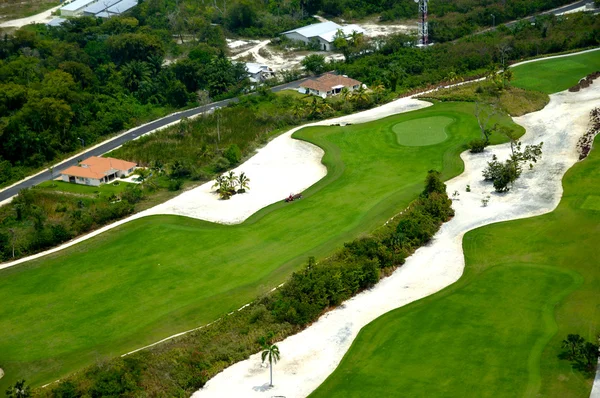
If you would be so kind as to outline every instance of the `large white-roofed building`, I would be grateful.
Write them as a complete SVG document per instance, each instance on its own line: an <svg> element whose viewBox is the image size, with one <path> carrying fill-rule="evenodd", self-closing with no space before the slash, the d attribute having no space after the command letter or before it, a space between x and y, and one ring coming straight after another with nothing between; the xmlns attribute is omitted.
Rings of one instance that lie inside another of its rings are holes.
<svg viewBox="0 0 600 398"><path fill-rule="evenodd" d="M82 14L84 9L92 4L96 2L96 0L76 0L60 8L61 16L78 16Z"/></svg>
<svg viewBox="0 0 600 398"><path fill-rule="evenodd" d="M299 28L282 33L285 36L291 40L304 42L304 43L309 44L312 42L318 42L321 50L326 51L331 51L334 47L333 42L339 30L340 32L341 30L346 38L350 37L354 32L364 34L365 30L357 25L347 25L343 26L331 21L327 22L319 23Z"/></svg>
<svg viewBox="0 0 600 398"><path fill-rule="evenodd" d="M100 13L106 11L110 7L116 4L122 0L98 0L98 1L90 5L83 10L83 16L95 16Z"/></svg>

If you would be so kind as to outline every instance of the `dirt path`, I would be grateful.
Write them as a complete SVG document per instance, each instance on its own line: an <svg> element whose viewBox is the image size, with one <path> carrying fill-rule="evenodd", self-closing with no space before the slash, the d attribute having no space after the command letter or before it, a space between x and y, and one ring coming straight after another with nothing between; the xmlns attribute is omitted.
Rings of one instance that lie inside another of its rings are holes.
<svg viewBox="0 0 600 398"><path fill-rule="evenodd" d="M0 23L0 28L15 27L16 29L29 24L40 23L44 24L55 18L51 14L59 9L63 5L59 5L50 9L29 17L7 21Z"/></svg>

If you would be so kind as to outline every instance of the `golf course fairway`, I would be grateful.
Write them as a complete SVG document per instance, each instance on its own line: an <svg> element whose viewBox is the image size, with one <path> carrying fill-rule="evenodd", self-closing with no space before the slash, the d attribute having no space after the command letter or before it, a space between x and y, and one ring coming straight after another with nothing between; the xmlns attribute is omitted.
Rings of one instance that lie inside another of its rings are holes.
<svg viewBox="0 0 600 398"><path fill-rule="evenodd" d="M589 341L594 341L600 329L600 258L598 250L600 211L596 200L600 187L600 153L596 148L587 159L571 168L563 178L564 194L558 208L548 215L490 225L468 232L463 240L466 264L464 273L459 281L436 294L388 313L363 328L335 372L310 397L361 397L370 396L449 397L588 397L594 377L574 370L569 361L559 359L562 340L570 333L579 334Z"/></svg>
<svg viewBox="0 0 600 398"><path fill-rule="evenodd" d="M593 72L600 70L600 50L580 54L528 63L516 66L512 69L514 76L512 84L517 87L530 90L540 91L549 94L566 90L578 83L580 79Z"/></svg>
<svg viewBox="0 0 600 398"><path fill-rule="evenodd" d="M0 331L1 366L7 374L0 381L1 390L22 377L35 386L50 382L103 358L122 354L172 335L210 322L238 308L281 283L310 256L323 257L341 247L343 243L375 229L417 197L428 170L438 169L446 180L461 173L464 165L459 157L466 142L480 135L471 103L445 103L368 123L342 127L313 127L300 130L294 136L315 143L325 150L324 163L328 168L328 175L304 193L304 199L290 204L280 202L265 208L240 225L226 226L178 216L153 216L136 220L54 254L0 271ZM414 119L425 126L442 122L448 138L434 146L400 146L391 127ZM524 130L506 117L498 121L522 134ZM495 135L495 143L500 142L500 135Z"/></svg>

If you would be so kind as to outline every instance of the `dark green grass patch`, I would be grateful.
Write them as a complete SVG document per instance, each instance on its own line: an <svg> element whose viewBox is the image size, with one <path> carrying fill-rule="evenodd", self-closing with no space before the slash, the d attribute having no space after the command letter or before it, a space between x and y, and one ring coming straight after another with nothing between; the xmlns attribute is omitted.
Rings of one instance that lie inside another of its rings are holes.
<svg viewBox="0 0 600 398"><path fill-rule="evenodd" d="M227 226L176 216L152 216L133 221L68 249L32 262L0 271L0 318L2 365L7 374L0 382L0 390L21 376L36 385L49 382L106 356L116 356L159 340L167 336L202 325L238 308L281 283L311 255L321 259L362 233L374 230L412 201L422 189L423 176L431 169L442 170L445 179L462 173L463 164L459 157L465 143L479 135L472 104L447 103L369 123L342 127L314 127L301 130L294 136L320 145L326 152L323 161L328 168L328 175L305 192L302 200L289 204L282 201L262 210L241 225ZM403 121L430 117L454 118L457 122L447 127L448 139L439 145L422 147L399 146L391 127ZM506 118L501 121L523 134L523 130Z"/></svg>
<svg viewBox="0 0 600 398"><path fill-rule="evenodd" d="M600 50L572 56L529 63L512 68L514 75L513 85L525 89L540 91L549 94L565 90L577 84L580 79L593 72L600 70Z"/></svg>
<svg viewBox="0 0 600 398"><path fill-rule="evenodd" d="M133 186L134 184L117 180L112 182L95 187L61 181L46 181L38 185L38 188L50 191L88 195L98 195L109 196L113 194L117 195L124 191L129 186Z"/></svg>
<svg viewBox="0 0 600 398"><path fill-rule="evenodd" d="M396 135L398 143L405 146L425 146L437 144L446 140L448 136L446 130L449 125L454 122L453 118L441 116L417 119L399 123L393 126L393 130Z"/></svg>
<svg viewBox="0 0 600 398"><path fill-rule="evenodd" d="M595 151L584 161L575 165L566 175L563 182L565 191L561 203L554 212L539 217L491 225L468 232L463 241L466 260L465 272L460 280L439 293L382 316L364 328L339 366L313 396L411 396L444 397L448 396L531 397L589 397L593 376L573 369L568 361L560 359L562 340L570 333L578 334L593 342L600 331L600 274L598 251L600 212L583 209L582 205L600 189L600 152Z"/></svg>
<svg viewBox="0 0 600 398"><path fill-rule="evenodd" d="M583 209L593 210L600 211L600 196L593 195L589 195L581 206L582 210Z"/></svg>

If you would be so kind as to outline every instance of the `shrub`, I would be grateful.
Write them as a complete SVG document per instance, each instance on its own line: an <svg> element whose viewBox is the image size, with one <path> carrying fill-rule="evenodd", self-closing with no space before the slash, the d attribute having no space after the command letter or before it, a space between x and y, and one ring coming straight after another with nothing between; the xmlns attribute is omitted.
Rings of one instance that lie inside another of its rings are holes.
<svg viewBox="0 0 600 398"><path fill-rule="evenodd" d="M241 159L242 155L242 153L240 149L236 144L233 144L228 147L228 149L224 152L223 156L229 161L230 165L235 165L239 163Z"/></svg>
<svg viewBox="0 0 600 398"><path fill-rule="evenodd" d="M488 141L481 139L474 139L468 143L468 149L469 147L471 153L479 153L483 152L488 145Z"/></svg>
<svg viewBox="0 0 600 398"><path fill-rule="evenodd" d="M169 181L168 190L171 191L178 191L182 188L183 184L183 180L179 179L172 179Z"/></svg>

